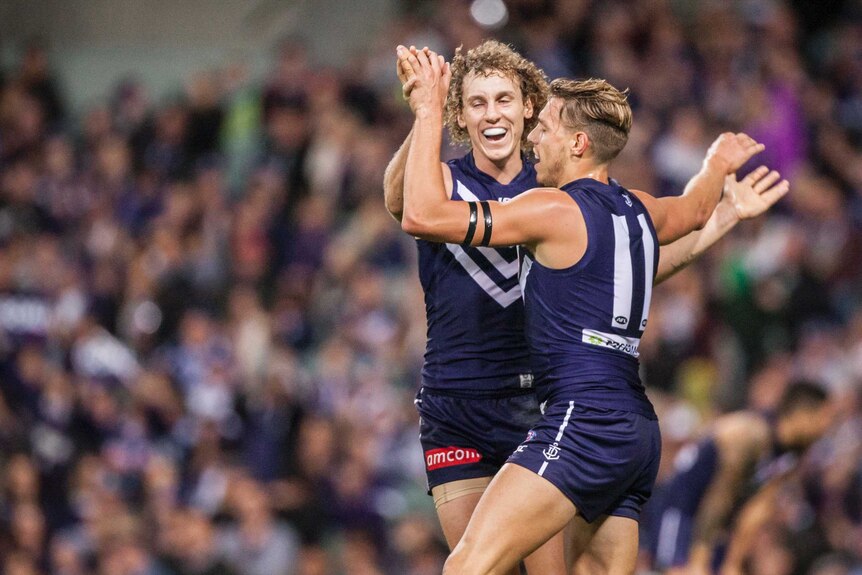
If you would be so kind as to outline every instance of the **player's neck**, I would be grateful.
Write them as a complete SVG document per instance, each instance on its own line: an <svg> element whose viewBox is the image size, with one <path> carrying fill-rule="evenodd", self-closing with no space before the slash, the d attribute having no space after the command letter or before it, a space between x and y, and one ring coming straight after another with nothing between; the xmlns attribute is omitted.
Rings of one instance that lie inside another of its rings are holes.
<svg viewBox="0 0 862 575"><path fill-rule="evenodd" d="M593 179L606 184L609 183L608 167L607 163L598 165L587 161L570 162L564 169L557 187L559 187L573 181L586 178Z"/></svg>
<svg viewBox="0 0 862 575"><path fill-rule="evenodd" d="M498 161L491 160L483 155L478 153L474 150L473 154L475 165L479 170L495 179L498 182L504 185L508 184L518 176L523 168L523 162L519 151L502 160Z"/></svg>

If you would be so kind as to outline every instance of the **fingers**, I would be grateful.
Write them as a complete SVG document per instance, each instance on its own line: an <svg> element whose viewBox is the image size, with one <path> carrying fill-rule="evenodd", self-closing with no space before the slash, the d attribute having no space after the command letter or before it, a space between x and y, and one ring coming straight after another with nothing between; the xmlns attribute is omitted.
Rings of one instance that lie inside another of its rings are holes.
<svg viewBox="0 0 862 575"><path fill-rule="evenodd" d="M423 67L427 66L431 66L429 59L429 55L427 47L424 50L417 51L415 55L410 55Z"/></svg>
<svg viewBox="0 0 862 575"><path fill-rule="evenodd" d="M744 133L738 133L736 136L737 141L744 147L747 153L751 153L749 157L765 149L765 144L759 143L750 136Z"/></svg>
<svg viewBox="0 0 862 575"><path fill-rule="evenodd" d="M403 84L407 84L405 83L416 76L412 69L406 57L399 57L397 61L397 72L399 81Z"/></svg>
<svg viewBox="0 0 862 575"><path fill-rule="evenodd" d="M411 46L410 50L405 49L403 46L399 46L397 52L399 57L405 60L411 71L406 74L418 74L420 67L420 63L417 57L419 52L414 52L415 48Z"/></svg>
<svg viewBox="0 0 862 575"><path fill-rule="evenodd" d="M441 73L443 58L432 51L429 51L427 54L431 68L435 76L437 77L441 76Z"/></svg>
<svg viewBox="0 0 862 575"><path fill-rule="evenodd" d="M747 175L742 180L749 185L753 186L769 172L769 168L767 166L761 165Z"/></svg>
<svg viewBox="0 0 862 575"><path fill-rule="evenodd" d="M789 182L786 180L782 180L781 182L761 193L760 198L766 203L767 207L772 206L789 192L790 186Z"/></svg>
<svg viewBox="0 0 862 575"><path fill-rule="evenodd" d="M781 179L780 173L774 170L760 178L753 187L755 191L759 194L761 194L771 187L777 182Z"/></svg>
<svg viewBox="0 0 862 575"><path fill-rule="evenodd" d="M417 77L413 76L403 84L402 89L402 93L405 100L409 99L410 94L415 86L417 82Z"/></svg>

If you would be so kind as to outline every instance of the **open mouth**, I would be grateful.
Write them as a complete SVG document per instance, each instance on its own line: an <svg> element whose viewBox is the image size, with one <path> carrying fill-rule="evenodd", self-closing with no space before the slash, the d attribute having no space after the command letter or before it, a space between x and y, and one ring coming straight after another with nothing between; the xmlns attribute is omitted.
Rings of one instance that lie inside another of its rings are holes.
<svg viewBox="0 0 862 575"><path fill-rule="evenodd" d="M503 140L505 137L507 132L505 128L496 127L494 128L488 128L482 131L485 138L492 142L497 142Z"/></svg>

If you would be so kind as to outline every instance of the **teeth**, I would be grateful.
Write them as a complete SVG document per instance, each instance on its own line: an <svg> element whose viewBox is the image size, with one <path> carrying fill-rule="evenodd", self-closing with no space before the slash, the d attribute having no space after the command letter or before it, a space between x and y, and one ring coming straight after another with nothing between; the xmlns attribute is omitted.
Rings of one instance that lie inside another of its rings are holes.
<svg viewBox="0 0 862 575"><path fill-rule="evenodd" d="M483 134L487 137L491 137L504 135L507 131L503 128L490 128L483 131Z"/></svg>

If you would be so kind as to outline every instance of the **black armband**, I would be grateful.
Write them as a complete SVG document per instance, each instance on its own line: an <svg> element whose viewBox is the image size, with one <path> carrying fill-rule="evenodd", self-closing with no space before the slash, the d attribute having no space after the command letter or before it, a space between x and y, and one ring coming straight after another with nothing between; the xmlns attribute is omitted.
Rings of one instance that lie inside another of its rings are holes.
<svg viewBox="0 0 862 575"><path fill-rule="evenodd" d="M480 246L488 246L491 239L493 219L488 201L480 201L482 208L485 226L482 240Z"/></svg>
<svg viewBox="0 0 862 575"><path fill-rule="evenodd" d="M464 240L462 244L466 246L470 246L476 231L478 216L478 211L476 202L467 202L470 209L468 228Z"/></svg>

